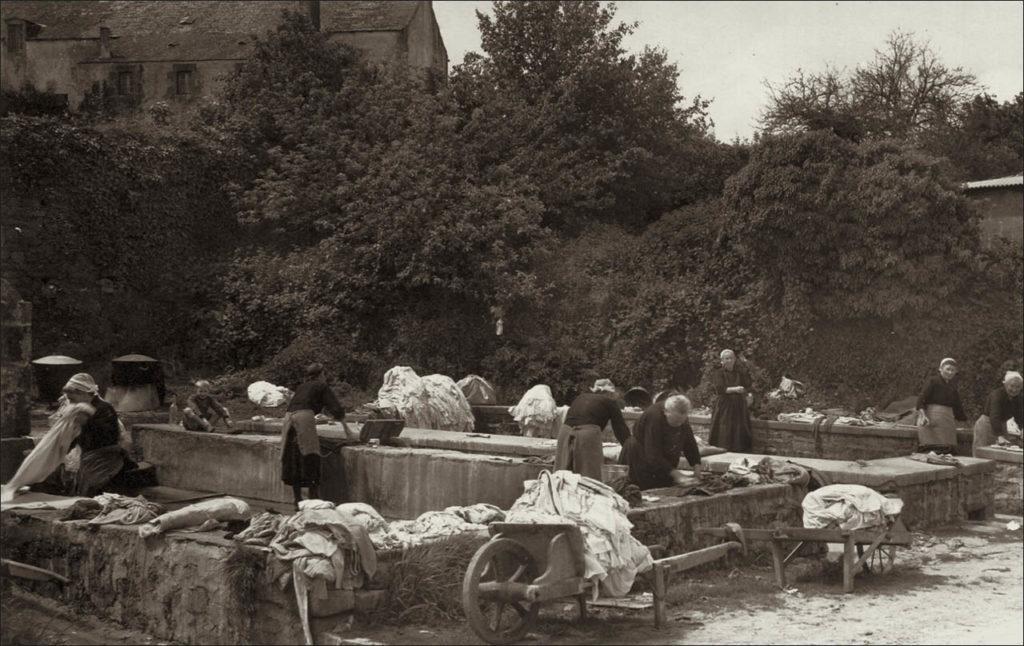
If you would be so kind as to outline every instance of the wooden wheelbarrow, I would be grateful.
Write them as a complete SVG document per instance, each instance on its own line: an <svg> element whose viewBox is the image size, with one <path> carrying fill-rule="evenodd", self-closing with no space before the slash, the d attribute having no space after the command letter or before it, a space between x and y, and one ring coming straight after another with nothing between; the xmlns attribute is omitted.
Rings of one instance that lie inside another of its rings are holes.
<svg viewBox="0 0 1024 646"><path fill-rule="evenodd" d="M580 621L587 617L586 597L593 592L594 582L585 578L584 541L579 527L571 524L534 524L492 523L489 528L493 538L478 550L470 562L463 581L462 602L467 619L477 636L490 644L506 644L519 640L535 625L540 605L553 600L575 597L578 604ZM665 595L668 575L719 559L736 550L746 550L739 534L730 534L726 537L738 539L685 554L655 560L653 565L655 625L660 628L666 621Z"/></svg>
<svg viewBox="0 0 1024 646"><path fill-rule="evenodd" d="M849 594L854 588L854 577L859 571L870 572L869 559L877 552L881 557L881 570L886 571L886 560L890 571L893 566L897 547L911 545L912 537L898 516L883 527L853 530L789 527L769 529L742 529L743 536L749 541L767 541L771 550L777 586L786 588L785 567L806 543L834 543L844 545L843 564L843 591ZM734 534L734 530L726 528L698 528L695 533L719 537L726 537ZM785 557L782 543L788 541L798 541L797 545Z"/></svg>

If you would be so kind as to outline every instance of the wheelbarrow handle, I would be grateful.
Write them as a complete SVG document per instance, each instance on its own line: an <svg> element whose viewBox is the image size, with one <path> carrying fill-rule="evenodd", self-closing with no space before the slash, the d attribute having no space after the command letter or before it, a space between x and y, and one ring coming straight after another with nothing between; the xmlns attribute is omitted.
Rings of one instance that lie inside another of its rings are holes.
<svg viewBox="0 0 1024 646"><path fill-rule="evenodd" d="M0 559L0 573L4 576L11 576L19 578L42 581L56 581L62 584L69 584L69 579L52 571L42 568L7 559Z"/></svg>

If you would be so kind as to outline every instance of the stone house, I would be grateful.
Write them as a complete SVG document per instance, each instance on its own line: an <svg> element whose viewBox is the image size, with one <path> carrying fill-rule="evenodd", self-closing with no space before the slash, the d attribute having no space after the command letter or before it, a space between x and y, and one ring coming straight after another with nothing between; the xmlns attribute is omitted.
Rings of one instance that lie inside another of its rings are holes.
<svg viewBox="0 0 1024 646"><path fill-rule="evenodd" d="M981 231L983 240L987 242L998 236L1009 238L1024 247L1024 176L1018 175L967 183L962 186L966 195L977 204L982 214Z"/></svg>
<svg viewBox="0 0 1024 646"><path fill-rule="evenodd" d="M39 0L4 0L0 5L0 90L17 91L28 85L39 91L58 94L75 111L89 93L104 93L117 108L140 109L162 100L175 110L216 92L223 76L251 54L254 37L277 27L284 10L304 13L331 39L360 49L374 62L403 63L447 78L448 56L430 1L253 0L69 0L58 2Z"/></svg>

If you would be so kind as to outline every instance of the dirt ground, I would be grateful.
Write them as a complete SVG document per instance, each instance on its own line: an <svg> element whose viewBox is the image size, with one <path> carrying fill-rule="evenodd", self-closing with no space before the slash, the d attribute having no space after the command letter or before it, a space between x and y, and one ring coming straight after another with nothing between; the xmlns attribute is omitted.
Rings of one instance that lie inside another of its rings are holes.
<svg viewBox="0 0 1024 646"><path fill-rule="evenodd" d="M841 592L841 570L832 553L825 560L799 559L793 564L788 590L776 589L767 559L730 571L719 569L678 577L670 590L669 628L655 631L651 610L634 611L591 606L589 620L578 623L573 606L557 603L543 607L536 630L527 635L524 644L685 644L689 643L854 644L1024 644L1024 546L1021 529L1008 529L1008 522L1021 522L1021 517L999 516L994 520L968 523L915 536L913 548L899 552L895 572L858 575L854 594ZM81 616L52 601L20 592L4 594L0 644L95 644L166 643L116 625ZM357 621L339 621L330 633L318 635L318 644L472 644L480 642L465 624L445 625L367 626Z"/></svg>

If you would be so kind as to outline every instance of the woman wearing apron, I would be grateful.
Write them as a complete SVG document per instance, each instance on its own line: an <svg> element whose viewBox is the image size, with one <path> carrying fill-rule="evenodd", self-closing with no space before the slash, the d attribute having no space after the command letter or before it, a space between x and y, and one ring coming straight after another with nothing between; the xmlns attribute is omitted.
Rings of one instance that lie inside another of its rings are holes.
<svg viewBox="0 0 1024 646"><path fill-rule="evenodd" d="M957 446L957 422L966 422L966 417L954 379L958 370L956 361L951 358L944 358L940 363L938 375L934 375L926 381L917 402L918 416L918 451L923 452L933 451L940 454L955 454Z"/></svg>
<svg viewBox="0 0 1024 646"><path fill-rule="evenodd" d="M315 418L325 407L336 420L343 420L345 411L326 382L321 364L314 363L306 368L306 379L296 390L287 408L282 427L282 481L292 487L297 507L301 499L301 488L308 487L310 498L319 498L319 486L321 478L321 458Z"/></svg>

